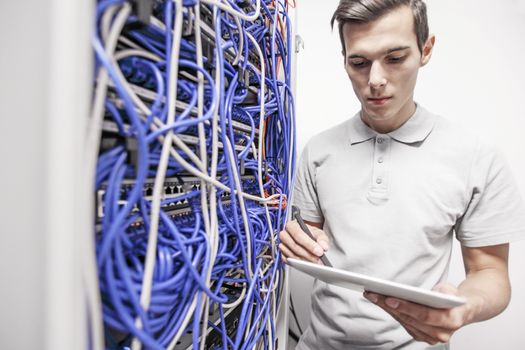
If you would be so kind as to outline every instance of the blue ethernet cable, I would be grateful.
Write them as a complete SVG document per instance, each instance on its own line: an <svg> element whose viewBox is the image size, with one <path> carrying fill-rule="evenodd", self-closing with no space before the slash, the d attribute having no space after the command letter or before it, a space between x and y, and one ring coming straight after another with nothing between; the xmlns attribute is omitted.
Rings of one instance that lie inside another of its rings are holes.
<svg viewBox="0 0 525 350"><path fill-rule="evenodd" d="M183 134L205 120L196 120L188 114L191 107L176 115L178 124L165 127L155 133L150 127L154 115L165 121L167 113L166 106L161 100L168 95L163 83L170 69L168 65L171 41L171 30L163 31L156 27L149 27L142 30L129 30L127 34L129 39L158 55L162 61L135 60L149 68L150 77L145 70L134 80L148 88L156 87L155 99L146 120L141 121L144 132L141 136L129 109L135 109L116 80L116 92L124 102L124 110L117 109L112 101L106 101L107 115L115 121L123 138L124 122L131 122L129 130L139 143L138 151L147 143L147 161L129 165L129 150L119 144L101 154L97 168L96 188L105 183L104 210L98 247L103 269L101 288L114 299L113 306L105 303L104 312L108 326L125 331L134 318L140 315L144 327L127 329L145 343L153 339L162 346L166 346L180 326L192 296L197 294L200 301L204 291L197 281L202 281L204 269L190 271L190 266L206 266L205 234L196 219L194 223L183 221L176 225L178 232L173 232L174 219L165 215L159 228L158 256L151 303L147 315L138 309L136 301L141 289L142 263L135 254L145 252L150 210L147 199L134 197L133 185L123 186L123 179L133 179L134 185L143 172L152 177L152 169L159 160L160 148L157 137L170 129L176 134ZM249 265L257 277L263 263L257 256L271 246L269 233L282 225L283 202L281 197L277 206L268 208L273 227L268 227L265 210L245 200L249 231L245 232L239 224L238 204L232 179L232 170L242 160L256 178L257 163L250 152L250 146L256 142L256 137L266 137L265 152L271 158L280 157L283 164L288 165L289 125L290 102L289 95L289 57L282 48L284 42L279 37L268 40L264 23L251 24L241 20L241 26L252 33L262 47L267 69L275 70L277 56L266 51L267 47L278 46L281 58L286 55L288 61L282 60L285 71L285 83L276 83L275 71L268 74L265 82L268 90L256 96L266 101L266 116L259 116L258 106L242 106L249 93L247 87L239 83L239 72L249 72L250 80L243 84L256 84L260 78L249 62L253 49L244 32L236 34L237 24L232 23L229 16L219 10L216 15L219 25L223 22L231 40L216 47L216 57L204 57L205 64L220 70L221 93L216 97L211 76L205 89L205 114L211 114L215 107L210 106L210 98L219 102L222 141L229 139L233 145L244 139L244 150L234 150L234 163L221 151L219 157L218 169L226 175L221 181L228 184L232 192L227 208L218 200L219 229L219 249L212 273L213 292L218 298L222 298L221 286L225 283L244 283L253 294L244 300L242 318L254 312L258 316L244 341L244 347L261 342L267 347L270 341L264 332L269 314L269 293L261 299L261 288L273 285L280 260L278 254L271 268L259 279L247 280ZM267 165L270 171L262 181L265 189L288 195L286 171L280 175L276 164L268 160ZM233 67L224 57L224 51L232 48L237 55L240 34L245 40L239 68ZM219 312L222 349L234 345L232 338L226 333L226 320L221 306ZM180 78L178 87L188 100L193 108L196 92L190 82ZM181 60L191 61L196 60L193 43L183 39L181 43ZM239 134L232 126L232 121L240 116L250 126L249 135ZM173 7L170 1L155 13L164 13L166 28L172 28ZM199 197L199 191L161 201L163 207L183 199L194 201ZM247 242L243 235L253 235L250 248L254 253L251 262L242 257ZM262 129L255 135L255 127L260 117L268 119L265 136ZM189 327L194 328L193 343L199 342L199 323L194 319ZM184 169L171 159L168 172L174 175ZM123 3L121 1L100 2L98 8L100 14L111 5ZM227 277L229 272L239 268L246 272L238 278ZM282 138L271 137L271 130L278 131ZM248 191L250 187L242 182L243 191ZM124 72L127 63L123 61L120 67ZM235 337L243 337L245 332L239 331ZM96 61L106 68L102 58ZM128 216L127 220L116 220L122 216ZM140 219L141 223L137 228L135 222ZM266 14L269 21L273 20L271 15ZM111 80L115 80L115 75L110 73ZM284 102L278 100L282 93ZM117 264L113 263L113 258L118 258ZM216 43L223 39L216 36ZM234 9L242 10L234 3ZM222 300L214 301L220 306ZM116 312L111 309L120 306ZM175 311L173 305L179 305Z"/></svg>

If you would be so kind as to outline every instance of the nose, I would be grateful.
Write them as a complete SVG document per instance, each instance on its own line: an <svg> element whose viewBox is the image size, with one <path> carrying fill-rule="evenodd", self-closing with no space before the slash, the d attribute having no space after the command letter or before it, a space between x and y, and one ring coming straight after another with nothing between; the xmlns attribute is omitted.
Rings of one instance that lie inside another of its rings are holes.
<svg viewBox="0 0 525 350"><path fill-rule="evenodd" d="M378 88L383 87L386 85L387 81L384 70L379 62L373 62L371 65L370 69L368 85L373 88Z"/></svg>

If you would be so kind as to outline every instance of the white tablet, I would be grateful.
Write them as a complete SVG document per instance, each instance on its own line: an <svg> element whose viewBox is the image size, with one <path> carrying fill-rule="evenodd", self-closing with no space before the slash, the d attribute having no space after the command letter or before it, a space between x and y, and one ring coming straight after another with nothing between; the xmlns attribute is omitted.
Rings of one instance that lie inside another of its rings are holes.
<svg viewBox="0 0 525 350"><path fill-rule="evenodd" d="M358 291L368 291L384 295L398 298L429 306L435 308L447 309L462 305L466 302L460 297L441 293L403 284L352 272L291 258L289 258L287 264L316 278L330 284Z"/></svg>

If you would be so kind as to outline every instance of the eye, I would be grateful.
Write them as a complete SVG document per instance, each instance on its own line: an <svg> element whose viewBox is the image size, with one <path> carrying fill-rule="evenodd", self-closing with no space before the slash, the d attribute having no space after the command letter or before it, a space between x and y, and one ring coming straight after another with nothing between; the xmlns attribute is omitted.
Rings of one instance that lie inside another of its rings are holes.
<svg viewBox="0 0 525 350"><path fill-rule="evenodd" d="M388 57L387 58L387 62L390 63L396 64L397 63L401 63L405 60L406 56L390 56Z"/></svg>
<svg viewBox="0 0 525 350"><path fill-rule="evenodd" d="M349 65L353 67L354 68L358 69L367 67L369 65L369 61L368 60L360 59L349 60Z"/></svg>

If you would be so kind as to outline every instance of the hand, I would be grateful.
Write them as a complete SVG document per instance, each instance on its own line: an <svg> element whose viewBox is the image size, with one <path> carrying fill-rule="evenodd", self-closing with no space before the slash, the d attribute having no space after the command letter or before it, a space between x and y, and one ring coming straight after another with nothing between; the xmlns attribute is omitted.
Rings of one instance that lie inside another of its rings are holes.
<svg viewBox="0 0 525 350"><path fill-rule="evenodd" d="M319 257L321 257L328 248L329 244L328 236L320 229L314 226L307 224L312 234L316 238L317 242L313 240L302 230L297 222L294 220L287 223L284 230L280 232L280 243L279 247L281 251L284 262L287 263L287 258L293 258L310 261L316 263L321 263Z"/></svg>
<svg viewBox="0 0 525 350"><path fill-rule="evenodd" d="M414 303L404 300L368 292L364 292L364 297L382 308L398 321L415 340L426 342L432 345L439 343L445 343L449 341L453 333L467 323L468 315L468 309L467 304L450 309L437 309ZM433 290L447 294L459 295L457 288L452 285L447 283L435 285Z"/></svg>

